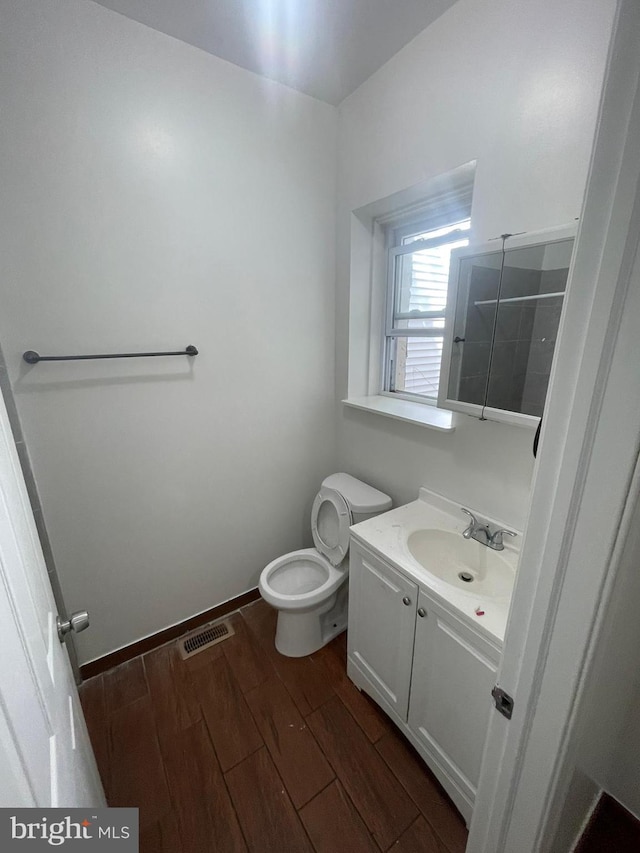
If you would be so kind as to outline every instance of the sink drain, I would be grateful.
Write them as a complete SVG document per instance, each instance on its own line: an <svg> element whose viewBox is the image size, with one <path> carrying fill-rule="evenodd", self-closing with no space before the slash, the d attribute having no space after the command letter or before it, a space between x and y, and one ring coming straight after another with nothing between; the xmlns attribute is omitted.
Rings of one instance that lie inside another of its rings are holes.
<svg viewBox="0 0 640 853"><path fill-rule="evenodd" d="M474 576L470 573L465 571L461 571L458 575L459 578L466 583L470 583L474 580Z"/></svg>

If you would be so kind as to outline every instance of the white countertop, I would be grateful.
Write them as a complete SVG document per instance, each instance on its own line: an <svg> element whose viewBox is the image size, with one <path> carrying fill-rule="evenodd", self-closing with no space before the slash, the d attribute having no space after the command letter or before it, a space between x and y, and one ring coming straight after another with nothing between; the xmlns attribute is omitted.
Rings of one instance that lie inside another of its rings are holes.
<svg viewBox="0 0 640 853"><path fill-rule="evenodd" d="M426 489L421 489L417 500L352 526L351 531L355 538L376 552L400 571L436 597L443 605L454 612L502 648L512 592L507 595L496 597L474 593L473 589L460 589L431 574L411 554L407 545L407 539L412 532L425 529L435 529L462 534L469 522L469 517L461 512L459 505ZM518 563L521 534L517 530L518 536L513 540L505 538L504 549L500 554L513 570L514 582ZM486 517L480 510L469 508L475 514L500 527L509 527L500 522Z"/></svg>

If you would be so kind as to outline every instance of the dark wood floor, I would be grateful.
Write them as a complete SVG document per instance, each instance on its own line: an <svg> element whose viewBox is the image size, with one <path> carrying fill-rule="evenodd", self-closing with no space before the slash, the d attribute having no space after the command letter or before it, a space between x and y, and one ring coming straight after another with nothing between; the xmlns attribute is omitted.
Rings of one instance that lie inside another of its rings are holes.
<svg viewBox="0 0 640 853"><path fill-rule="evenodd" d="M576 853L633 853L637 853L640 849L640 821L636 818L618 802L605 793L601 798L585 832L576 849Z"/></svg>
<svg viewBox="0 0 640 853"><path fill-rule="evenodd" d="M139 806L142 853L305 853L374 853L391 849L397 853L463 853L467 835L463 820L421 760L392 724L365 695L360 693L346 677L346 634L314 655L300 659L281 657L274 649L276 612L260 600L230 617L236 635L184 662L173 644L168 644L82 684L81 696L95 752L110 806Z"/></svg>

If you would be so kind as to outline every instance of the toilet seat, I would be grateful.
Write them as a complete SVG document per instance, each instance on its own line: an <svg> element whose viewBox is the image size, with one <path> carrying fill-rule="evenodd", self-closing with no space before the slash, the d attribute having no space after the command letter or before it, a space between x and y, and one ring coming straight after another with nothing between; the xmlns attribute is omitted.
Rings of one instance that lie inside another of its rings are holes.
<svg viewBox="0 0 640 853"><path fill-rule="evenodd" d="M349 548L350 527L353 523L351 511L347 502L340 492L327 487L321 487L313 503L311 518L311 528L313 540L318 552L326 557L333 566L337 566L344 560Z"/></svg>
<svg viewBox="0 0 640 853"><path fill-rule="evenodd" d="M259 580L260 597L277 610L277 622L274 642L276 650L287 657L302 657L313 654L346 629L348 617L348 588L350 529L355 520L362 521L390 508L391 498L346 473L338 473L325 478L313 502L311 517L311 529L315 547L291 552L272 561L262 571Z"/></svg>
<svg viewBox="0 0 640 853"><path fill-rule="evenodd" d="M341 585L346 578L346 572L335 567L321 554L314 547L291 552L273 561L262 571L259 582L260 593L267 602L278 609L299 610L312 608L331 596Z"/></svg>

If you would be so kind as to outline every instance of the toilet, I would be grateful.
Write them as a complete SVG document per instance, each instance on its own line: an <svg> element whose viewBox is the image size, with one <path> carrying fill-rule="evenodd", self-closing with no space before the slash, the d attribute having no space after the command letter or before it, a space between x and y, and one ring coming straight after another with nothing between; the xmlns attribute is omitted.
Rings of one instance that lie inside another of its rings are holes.
<svg viewBox="0 0 640 853"><path fill-rule="evenodd" d="M311 518L311 528L315 548L296 550L278 558L265 567L260 576L259 589L262 598L278 611L275 645L280 654L291 657L306 656L318 650L346 628L348 604L348 569L349 529L351 525L390 509L392 504L391 497L345 473L336 473L324 479L313 503Z"/></svg>

